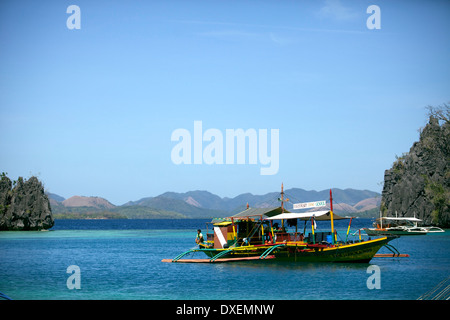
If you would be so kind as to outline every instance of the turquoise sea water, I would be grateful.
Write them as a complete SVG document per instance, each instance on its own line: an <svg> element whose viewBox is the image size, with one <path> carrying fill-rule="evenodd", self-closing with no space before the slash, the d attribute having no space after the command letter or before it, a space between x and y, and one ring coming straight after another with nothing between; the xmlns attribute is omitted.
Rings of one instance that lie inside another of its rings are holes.
<svg viewBox="0 0 450 320"><path fill-rule="evenodd" d="M410 258L375 258L368 264L337 264L327 263L315 264L309 263L243 262L216 264L189 264L161 263L162 258L171 258L193 247L197 228L204 230L204 223L208 220L57 220L52 231L0 232L0 291L13 299L155 299L185 300L192 299L242 300L277 299L287 300L308 299L375 299L379 300L416 299L450 275L450 232L416 236L402 237L391 242L400 252L410 254ZM67 280L71 274L67 273L67 268L73 264L80 268L81 289L68 289ZM367 272L370 265L377 265L380 269L380 289L369 289L366 282L372 274ZM371 222L367 219L355 219L351 230L364 226L370 226ZM347 224L337 220L336 229L345 236Z"/></svg>

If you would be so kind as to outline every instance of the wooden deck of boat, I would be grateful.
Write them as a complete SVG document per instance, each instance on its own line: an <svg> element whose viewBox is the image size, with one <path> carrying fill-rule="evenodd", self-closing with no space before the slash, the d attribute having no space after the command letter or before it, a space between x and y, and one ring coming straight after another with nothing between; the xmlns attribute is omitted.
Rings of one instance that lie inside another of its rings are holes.
<svg viewBox="0 0 450 320"><path fill-rule="evenodd" d="M210 260L210 258L204 259L182 259L175 261L172 260L174 259L165 259L161 260L162 262L173 263L171 262L178 263L219 263L230 262L243 261L260 260L275 259L275 255L269 255L264 259L260 259L260 257L258 256L247 257L229 258L220 258L213 261Z"/></svg>

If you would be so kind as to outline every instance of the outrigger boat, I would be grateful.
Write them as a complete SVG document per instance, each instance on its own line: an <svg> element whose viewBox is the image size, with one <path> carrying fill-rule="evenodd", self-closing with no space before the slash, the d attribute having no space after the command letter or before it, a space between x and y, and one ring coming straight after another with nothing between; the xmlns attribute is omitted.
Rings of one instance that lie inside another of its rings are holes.
<svg viewBox="0 0 450 320"><path fill-rule="evenodd" d="M374 257L381 247L385 246L395 254L388 256L408 256L396 254L397 250L387 243L396 237L386 236L374 239L362 240L360 235L359 240L348 240L352 218L339 216L333 212L332 194L330 189L330 210L317 211L300 213L293 213L284 209L284 198L283 186L282 184L281 197L281 207L271 208L249 208L231 217L220 219L214 219L209 223L213 225L213 233L207 233L207 241L196 248L184 252L172 259L164 259L163 262L185 262L200 263L240 261L262 261L267 260L301 262L356 262L367 263ZM345 241L338 241L333 221L342 219L350 219ZM331 232L317 232L315 227L316 221L331 221ZM196 252L200 252L206 255L208 259L182 259L186 256ZM319 203L324 206L325 200L321 202L300 204L300 207L307 208L314 207ZM304 221L303 233L298 231L298 221ZM285 223L295 228L295 232L286 232ZM307 222L311 222L311 231L306 237L306 228ZM281 220L281 227L277 229L274 220ZM391 248L395 249L395 253Z"/></svg>
<svg viewBox="0 0 450 320"><path fill-rule="evenodd" d="M397 235L395 236L416 235L425 235L428 233L441 232L445 232L440 228L434 226L424 227L417 226L419 225L417 224L423 220L413 217L379 217L381 218L377 218L373 225L373 228L364 228L363 230L370 236L379 236L383 235L388 236Z"/></svg>

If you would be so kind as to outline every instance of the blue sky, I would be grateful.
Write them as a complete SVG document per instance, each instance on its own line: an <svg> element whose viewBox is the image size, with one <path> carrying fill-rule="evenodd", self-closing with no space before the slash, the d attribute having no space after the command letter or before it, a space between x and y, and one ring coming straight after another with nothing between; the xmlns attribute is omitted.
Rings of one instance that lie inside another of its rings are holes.
<svg viewBox="0 0 450 320"><path fill-rule="evenodd" d="M281 182L287 187L321 190L333 187L363 189L381 192L384 171L418 139L418 129L426 124L426 107L450 102L450 1L391 1L337 0L320 1L194 0L174 1L18 1L0 2L0 169L12 177L37 175L44 183L47 190L67 198L74 195L99 196L118 204L171 191L207 190L222 196L232 197L245 192L261 194L279 189ZM226 129L279 129L279 171L276 175L260 176L260 165L175 165L171 160L171 151L176 143L170 140L173 130L184 128L192 132L195 120L202 121L203 129L215 128L225 133ZM381 11L381 30L369 30L366 26L367 6L378 5ZM66 8L73 3L81 8L81 29L68 30Z"/></svg>

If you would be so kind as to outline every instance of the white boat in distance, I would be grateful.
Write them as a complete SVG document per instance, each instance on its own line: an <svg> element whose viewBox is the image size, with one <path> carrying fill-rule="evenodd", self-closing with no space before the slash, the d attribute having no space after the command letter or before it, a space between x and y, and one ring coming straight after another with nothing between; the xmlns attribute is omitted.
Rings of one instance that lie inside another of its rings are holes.
<svg viewBox="0 0 450 320"><path fill-rule="evenodd" d="M406 235L426 235L427 233L444 232L444 230L440 228L434 226L424 227L419 227L417 222L422 222L422 220L414 217L381 217L376 219L375 223L373 228L366 228L362 229L370 236L383 235L395 235L399 236Z"/></svg>

